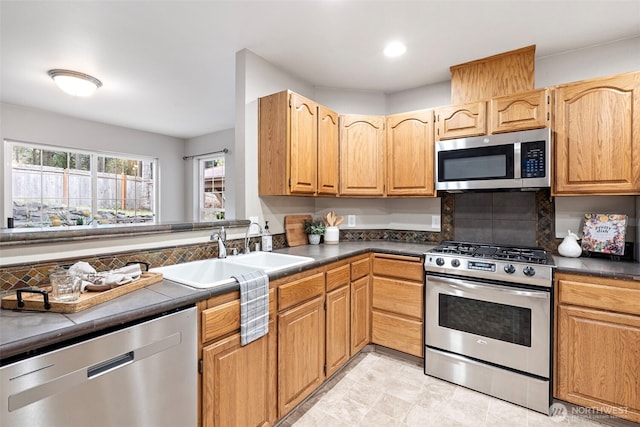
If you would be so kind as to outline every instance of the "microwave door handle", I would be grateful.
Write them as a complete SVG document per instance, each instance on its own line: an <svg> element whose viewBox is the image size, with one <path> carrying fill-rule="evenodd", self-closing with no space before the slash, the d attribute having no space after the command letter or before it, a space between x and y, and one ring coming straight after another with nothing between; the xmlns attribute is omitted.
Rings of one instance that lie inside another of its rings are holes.
<svg viewBox="0 0 640 427"><path fill-rule="evenodd" d="M516 141L513 145L514 151L514 179L520 179L522 178L521 169L521 143Z"/></svg>
<svg viewBox="0 0 640 427"><path fill-rule="evenodd" d="M503 286L490 286L477 284L473 284L468 282L455 279L440 279L451 287L462 291L470 289L478 290L479 289L489 289L510 295L528 297L544 299L548 298L548 293L544 291L531 291L511 289Z"/></svg>

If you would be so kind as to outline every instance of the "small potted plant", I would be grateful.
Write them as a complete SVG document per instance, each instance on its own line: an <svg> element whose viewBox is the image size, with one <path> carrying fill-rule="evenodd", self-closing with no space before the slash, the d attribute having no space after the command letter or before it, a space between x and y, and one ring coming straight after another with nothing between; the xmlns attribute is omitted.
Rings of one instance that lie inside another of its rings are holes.
<svg viewBox="0 0 640 427"><path fill-rule="evenodd" d="M306 220L304 223L304 229L308 236L310 244L319 244L321 237L325 231L325 224L320 220Z"/></svg>

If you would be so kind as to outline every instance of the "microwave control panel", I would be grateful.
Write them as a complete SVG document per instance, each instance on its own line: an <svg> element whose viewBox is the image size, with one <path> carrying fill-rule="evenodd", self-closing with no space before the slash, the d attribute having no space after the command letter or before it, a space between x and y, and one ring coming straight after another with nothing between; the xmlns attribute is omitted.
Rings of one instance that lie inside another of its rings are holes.
<svg viewBox="0 0 640 427"><path fill-rule="evenodd" d="M545 145L544 141L536 141L532 142L523 142L521 145L521 178L544 178L546 175L546 160Z"/></svg>

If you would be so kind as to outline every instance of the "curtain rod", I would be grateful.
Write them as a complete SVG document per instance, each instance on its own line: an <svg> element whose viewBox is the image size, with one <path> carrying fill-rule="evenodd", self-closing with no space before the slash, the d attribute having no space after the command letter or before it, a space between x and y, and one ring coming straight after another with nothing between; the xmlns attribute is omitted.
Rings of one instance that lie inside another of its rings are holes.
<svg viewBox="0 0 640 427"><path fill-rule="evenodd" d="M183 160L187 160L193 158L203 156L212 154L225 153L225 154L229 153L229 149L225 148L224 149L216 151L198 154L197 155L183 156Z"/></svg>

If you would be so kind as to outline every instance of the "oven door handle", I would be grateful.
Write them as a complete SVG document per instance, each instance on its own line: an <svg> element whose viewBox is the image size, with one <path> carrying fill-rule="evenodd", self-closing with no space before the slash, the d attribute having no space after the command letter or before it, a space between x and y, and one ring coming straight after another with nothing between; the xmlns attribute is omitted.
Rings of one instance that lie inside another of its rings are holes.
<svg viewBox="0 0 640 427"><path fill-rule="evenodd" d="M453 288L461 290L470 289L485 289L498 290L502 293L518 296L545 299L549 298L549 293L544 291L528 291L519 289L517 290L502 286L496 286L476 284L468 283L470 282L456 279L442 278L439 277L438 280L446 283Z"/></svg>

